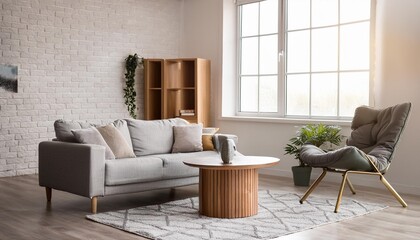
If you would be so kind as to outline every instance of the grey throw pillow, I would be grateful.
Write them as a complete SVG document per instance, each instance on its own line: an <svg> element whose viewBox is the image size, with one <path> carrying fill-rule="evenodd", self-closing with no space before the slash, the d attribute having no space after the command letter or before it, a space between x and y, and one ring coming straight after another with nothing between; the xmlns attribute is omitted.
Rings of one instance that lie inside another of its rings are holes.
<svg viewBox="0 0 420 240"><path fill-rule="evenodd" d="M115 158L130 158L135 157L131 146L129 146L123 135L120 132L113 124L110 124L105 126L99 127L97 127L97 129L100 133L107 144L112 151L115 156Z"/></svg>
<svg viewBox="0 0 420 240"><path fill-rule="evenodd" d="M115 159L115 156L100 133L96 128L92 127L89 128L85 129L83 129L71 130L77 142L85 144L93 144L100 145L105 147L105 158L108 159Z"/></svg>
<svg viewBox="0 0 420 240"><path fill-rule="evenodd" d="M60 141L69 142L78 142L76 138L74 136L71 130L82 129L88 128L92 126L90 123L74 121L68 121L60 119L54 122L54 126L56 138Z"/></svg>
<svg viewBox="0 0 420 240"><path fill-rule="evenodd" d="M190 124L192 125L175 126L173 127L174 137L174 143L172 148L172 152L174 153L185 152L192 152L203 151L202 138L202 124Z"/></svg>

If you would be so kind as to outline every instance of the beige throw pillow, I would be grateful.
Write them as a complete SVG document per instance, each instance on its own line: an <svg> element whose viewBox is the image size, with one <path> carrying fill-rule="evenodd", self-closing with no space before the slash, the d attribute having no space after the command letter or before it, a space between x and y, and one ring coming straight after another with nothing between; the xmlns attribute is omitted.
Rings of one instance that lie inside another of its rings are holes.
<svg viewBox="0 0 420 240"><path fill-rule="evenodd" d="M136 157L132 149L128 144L126 140L122 134L114 125L110 124L105 126L99 127L97 127L97 129L100 133L117 159L120 158L129 158Z"/></svg>
<svg viewBox="0 0 420 240"><path fill-rule="evenodd" d="M81 129L71 130L77 142L85 144L93 144L100 145L105 147L105 158L108 159L115 159L115 156L106 142L97 129L93 127L89 127L91 128Z"/></svg>
<svg viewBox="0 0 420 240"><path fill-rule="evenodd" d="M202 139L202 124L189 124L191 125L175 126L173 127L174 135L174 142L172 150L173 153L186 152L194 152L201 151L203 150Z"/></svg>

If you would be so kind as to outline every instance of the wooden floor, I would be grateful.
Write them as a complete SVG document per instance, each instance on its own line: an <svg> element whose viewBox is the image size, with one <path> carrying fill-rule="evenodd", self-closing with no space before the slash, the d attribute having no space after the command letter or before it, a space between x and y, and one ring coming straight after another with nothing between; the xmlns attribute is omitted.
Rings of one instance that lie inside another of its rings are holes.
<svg viewBox="0 0 420 240"><path fill-rule="evenodd" d="M10 178L0 178L0 239L32 239L105 239L144 239L138 236L115 229L101 224L95 223L85 219L85 215L89 214L90 203L89 199L53 190L52 206L46 204L44 188L39 187L37 174ZM351 195L348 191L344 193L344 198L353 198L359 200L383 203L391 206L385 210L337 223L329 224L305 231L285 236L278 239L377 239L420 239L420 196L401 195L408 202L409 208L402 208L396 200L384 188L383 190L356 187L357 195ZM140 193L106 197L98 199L98 212L125 209L195 196L198 196L198 186L194 185L173 190L162 190ZM260 189L274 189L302 193L307 189L303 187L294 187L290 179L260 176ZM313 194L336 198L338 185L327 183L322 183Z"/></svg>

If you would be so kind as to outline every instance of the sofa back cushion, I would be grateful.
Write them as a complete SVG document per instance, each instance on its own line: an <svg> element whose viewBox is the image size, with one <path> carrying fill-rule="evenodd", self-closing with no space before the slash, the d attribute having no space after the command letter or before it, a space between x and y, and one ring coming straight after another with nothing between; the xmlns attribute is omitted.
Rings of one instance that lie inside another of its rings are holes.
<svg viewBox="0 0 420 240"><path fill-rule="evenodd" d="M54 127L57 140L67 142L78 142L77 140L71 131L71 130L84 129L88 128L92 126L92 124L84 122L72 121L68 121L60 119L54 122Z"/></svg>
<svg viewBox="0 0 420 240"><path fill-rule="evenodd" d="M187 125L189 123L185 120L180 118L171 118L173 119L157 120L148 121L146 120L142 120L126 119L131 138L132 143L134 152L136 156L142 156L154 154L162 154L171 152L174 140L173 133L173 126Z"/></svg>

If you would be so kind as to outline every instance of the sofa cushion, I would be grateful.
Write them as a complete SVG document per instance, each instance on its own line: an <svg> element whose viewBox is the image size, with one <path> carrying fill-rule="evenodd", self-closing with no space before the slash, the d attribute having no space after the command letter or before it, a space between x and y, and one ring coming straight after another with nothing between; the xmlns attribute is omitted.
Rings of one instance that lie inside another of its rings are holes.
<svg viewBox="0 0 420 240"><path fill-rule="evenodd" d="M142 120L126 119L129 130L131 137L134 152L136 156L143 156L147 155L156 154L170 153L172 149L173 141L173 126L186 125L189 123L185 120L180 118L172 118L174 119L156 120L150 121Z"/></svg>
<svg viewBox="0 0 420 240"><path fill-rule="evenodd" d="M174 143L172 149L172 153L189 152L195 152L203 150L202 137L202 124L188 124L190 125L173 126L174 138Z"/></svg>
<svg viewBox="0 0 420 240"><path fill-rule="evenodd" d="M60 141L69 142L78 142L71 131L72 130L80 129L84 129L88 128L92 126L90 123L75 121L68 121L60 119L54 122L54 126L56 138Z"/></svg>
<svg viewBox="0 0 420 240"><path fill-rule="evenodd" d="M122 134L113 124L110 124L105 126L97 127L97 129L100 133L115 156L115 158L125 158L136 157L133 152L132 147L129 146L129 145Z"/></svg>
<svg viewBox="0 0 420 240"><path fill-rule="evenodd" d="M161 159L152 156L148 157L127 158L123 159L113 160L107 160L105 163L105 184L108 186L137 183L148 182L158 180L162 178L163 172L163 163Z"/></svg>
<svg viewBox="0 0 420 240"><path fill-rule="evenodd" d="M199 170L195 167L191 167L184 164L183 161L190 159L194 159L204 157L212 157L219 158L222 163L222 161L219 154L215 151L201 151L203 152L180 153L167 154L153 155L159 158L163 161L163 179L179 178L186 177L198 176Z"/></svg>
<svg viewBox="0 0 420 240"><path fill-rule="evenodd" d="M103 146L105 147L105 159L115 159L115 156L110 148L102 136L99 132L95 127L91 127L86 129L81 129L71 130L75 137L79 143L88 144L93 144Z"/></svg>

